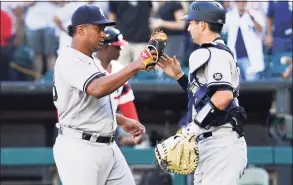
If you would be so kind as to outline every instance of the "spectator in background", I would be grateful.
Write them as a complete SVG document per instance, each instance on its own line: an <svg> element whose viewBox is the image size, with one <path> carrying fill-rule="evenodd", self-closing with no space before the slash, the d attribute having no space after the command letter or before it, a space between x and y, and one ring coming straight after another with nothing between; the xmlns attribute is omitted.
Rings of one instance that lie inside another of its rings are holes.
<svg viewBox="0 0 293 185"><path fill-rule="evenodd" d="M5 81L9 80L9 75L8 71L9 63L10 62L12 49L10 45L9 44L10 39L11 41L12 36L12 32L13 22L11 17L8 13L1 9L1 32L1 55L1 69L0 73L1 77L1 81Z"/></svg>
<svg viewBox="0 0 293 185"><path fill-rule="evenodd" d="M24 40L24 19L23 21L24 16L23 5L24 7L24 2L1 2L1 10L5 11L11 18L13 23L12 26L12 39L13 45L15 45L17 47L23 44Z"/></svg>
<svg viewBox="0 0 293 185"><path fill-rule="evenodd" d="M269 3L267 15L267 31L266 36L264 42L264 44L272 49L273 54L279 52L292 52L292 6L293 2L291 1L286 2L270 1Z"/></svg>
<svg viewBox="0 0 293 185"><path fill-rule="evenodd" d="M20 56L19 54L19 50L21 50L25 47L24 36L24 2L1 2L1 10L2 10L8 14L11 19L12 22L11 35L6 45L6 46L1 49L2 62L2 66L5 62L5 68L3 65L1 69L3 75L6 76L5 79L10 81L15 80L25 80L24 75L13 69L13 64L18 63L14 60L16 55ZM6 24L4 27L0 27L4 29L4 30L9 28L9 25L7 28L3 28L7 26Z"/></svg>
<svg viewBox="0 0 293 185"><path fill-rule="evenodd" d="M168 36L168 43L163 52L171 56L177 56L177 58L182 59L184 50L184 35L183 37L185 26L185 22L183 21L178 20L185 15L185 12L180 2L159 2L159 8L155 14L155 16L150 18L150 27L152 31L152 32L158 29L162 29Z"/></svg>
<svg viewBox="0 0 293 185"><path fill-rule="evenodd" d="M240 75L242 80L258 80L258 73L264 70L264 61L262 41L262 37L265 25L265 21L260 11L252 10L247 10L247 1L237 1L234 5L233 9L227 13L226 23L223 28L223 32L228 32L227 44L233 52L237 60L240 70Z"/></svg>
<svg viewBox="0 0 293 185"><path fill-rule="evenodd" d="M66 2L63 7L58 8L58 9L53 19L55 23L59 33L59 45L57 53L58 52L59 53L61 48L63 47L70 46L72 38L67 34L67 26L70 25L71 25L71 17L74 11L79 7L85 4L93 5L97 6L102 9L103 13L107 16L108 12L109 12L108 7L108 1L99 2L91 1L86 1L84 2Z"/></svg>
<svg viewBox="0 0 293 185"><path fill-rule="evenodd" d="M35 73L36 73L35 78L36 81L39 81L42 76L43 69L44 65L43 57L44 55L47 63L46 67L47 71L53 71L54 66L56 59L56 52L58 45L58 40L55 35L55 30L53 21L53 17L57 9L57 2L40 2L35 1L31 2L25 2L28 7L27 12L25 19L26 31L26 36L28 44L35 52L35 56L33 64L33 68Z"/></svg>
<svg viewBox="0 0 293 185"><path fill-rule="evenodd" d="M150 37L149 18L153 12L152 11L152 2L148 1L125 1L121 2L115 1L109 1L109 19L117 22L116 28L120 30L124 37L129 43L121 52L118 62L124 66L131 62L139 57L140 51L144 49Z"/></svg>
<svg viewBox="0 0 293 185"><path fill-rule="evenodd" d="M249 1L247 7L248 5L249 10L250 9L256 10L262 13L265 18L268 10L268 8L269 2L267 1L255 0L257 1Z"/></svg>

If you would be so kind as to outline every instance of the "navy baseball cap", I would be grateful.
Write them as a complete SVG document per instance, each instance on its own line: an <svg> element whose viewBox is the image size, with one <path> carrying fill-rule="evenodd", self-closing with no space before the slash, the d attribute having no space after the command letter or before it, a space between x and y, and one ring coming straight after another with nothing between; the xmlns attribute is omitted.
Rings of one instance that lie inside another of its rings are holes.
<svg viewBox="0 0 293 185"><path fill-rule="evenodd" d="M188 14L181 18L179 19L187 21L194 20L207 22L212 23L221 24L225 24L226 18L226 11L223 6L219 3L215 1L196 1L192 3L191 3L189 7Z"/></svg>
<svg viewBox="0 0 293 185"><path fill-rule="evenodd" d="M116 25L116 22L114 21L107 20L103 12L99 7L95 6L88 5L84 5L80 7L73 13L71 20L72 25L70 26L76 26L84 24L95 24L99 25L112 26Z"/></svg>

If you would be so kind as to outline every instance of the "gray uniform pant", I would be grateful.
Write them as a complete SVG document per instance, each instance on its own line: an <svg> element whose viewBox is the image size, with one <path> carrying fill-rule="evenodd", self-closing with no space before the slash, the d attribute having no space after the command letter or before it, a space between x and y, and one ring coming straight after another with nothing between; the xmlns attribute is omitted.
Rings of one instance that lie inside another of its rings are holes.
<svg viewBox="0 0 293 185"><path fill-rule="evenodd" d="M247 146L244 137L238 138L238 134L230 129L223 128L213 132L213 136L209 137L198 142L199 154L199 164L194 174L194 185L235 185L239 184L240 177L245 169L247 164Z"/></svg>
<svg viewBox="0 0 293 185"><path fill-rule="evenodd" d="M63 185L135 185L135 182L129 167L123 155L115 142L111 144L96 143L80 139L74 138L64 135L58 135L55 144L53 148L54 156L59 175Z"/></svg>

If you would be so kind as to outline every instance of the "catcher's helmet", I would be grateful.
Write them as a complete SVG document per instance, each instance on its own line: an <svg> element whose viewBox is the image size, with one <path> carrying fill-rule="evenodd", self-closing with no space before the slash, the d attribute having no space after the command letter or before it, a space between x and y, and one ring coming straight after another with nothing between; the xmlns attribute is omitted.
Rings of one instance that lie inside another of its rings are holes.
<svg viewBox="0 0 293 185"><path fill-rule="evenodd" d="M191 2L189 9L188 14L184 16L181 20L187 20L187 21L191 20L204 21L210 23L225 24L226 14L226 12L224 8L220 3L213 1L196 1L192 3Z"/></svg>
<svg viewBox="0 0 293 185"><path fill-rule="evenodd" d="M119 30L114 28L108 27L106 27L104 31L106 36L104 40L104 45L108 45L120 47L125 45L129 43L127 41L123 39L123 36Z"/></svg>

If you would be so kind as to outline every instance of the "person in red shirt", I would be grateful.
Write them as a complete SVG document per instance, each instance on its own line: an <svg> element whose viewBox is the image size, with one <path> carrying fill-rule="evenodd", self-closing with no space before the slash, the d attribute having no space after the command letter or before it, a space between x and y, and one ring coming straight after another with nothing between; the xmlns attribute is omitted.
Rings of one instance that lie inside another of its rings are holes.
<svg viewBox="0 0 293 185"><path fill-rule="evenodd" d="M11 57L12 56L13 48L9 45L8 44L12 36L12 28L13 24L12 19L9 14L2 10L1 11L1 22L0 20L1 26L1 34L0 32L1 40L1 61L0 65L1 70L0 73L1 77L1 81L5 81L9 80L9 68L8 68Z"/></svg>
<svg viewBox="0 0 293 185"><path fill-rule="evenodd" d="M12 19L9 15L9 14L2 10L1 11L1 35L0 33L1 37L1 46L6 46L6 45L12 36Z"/></svg>

